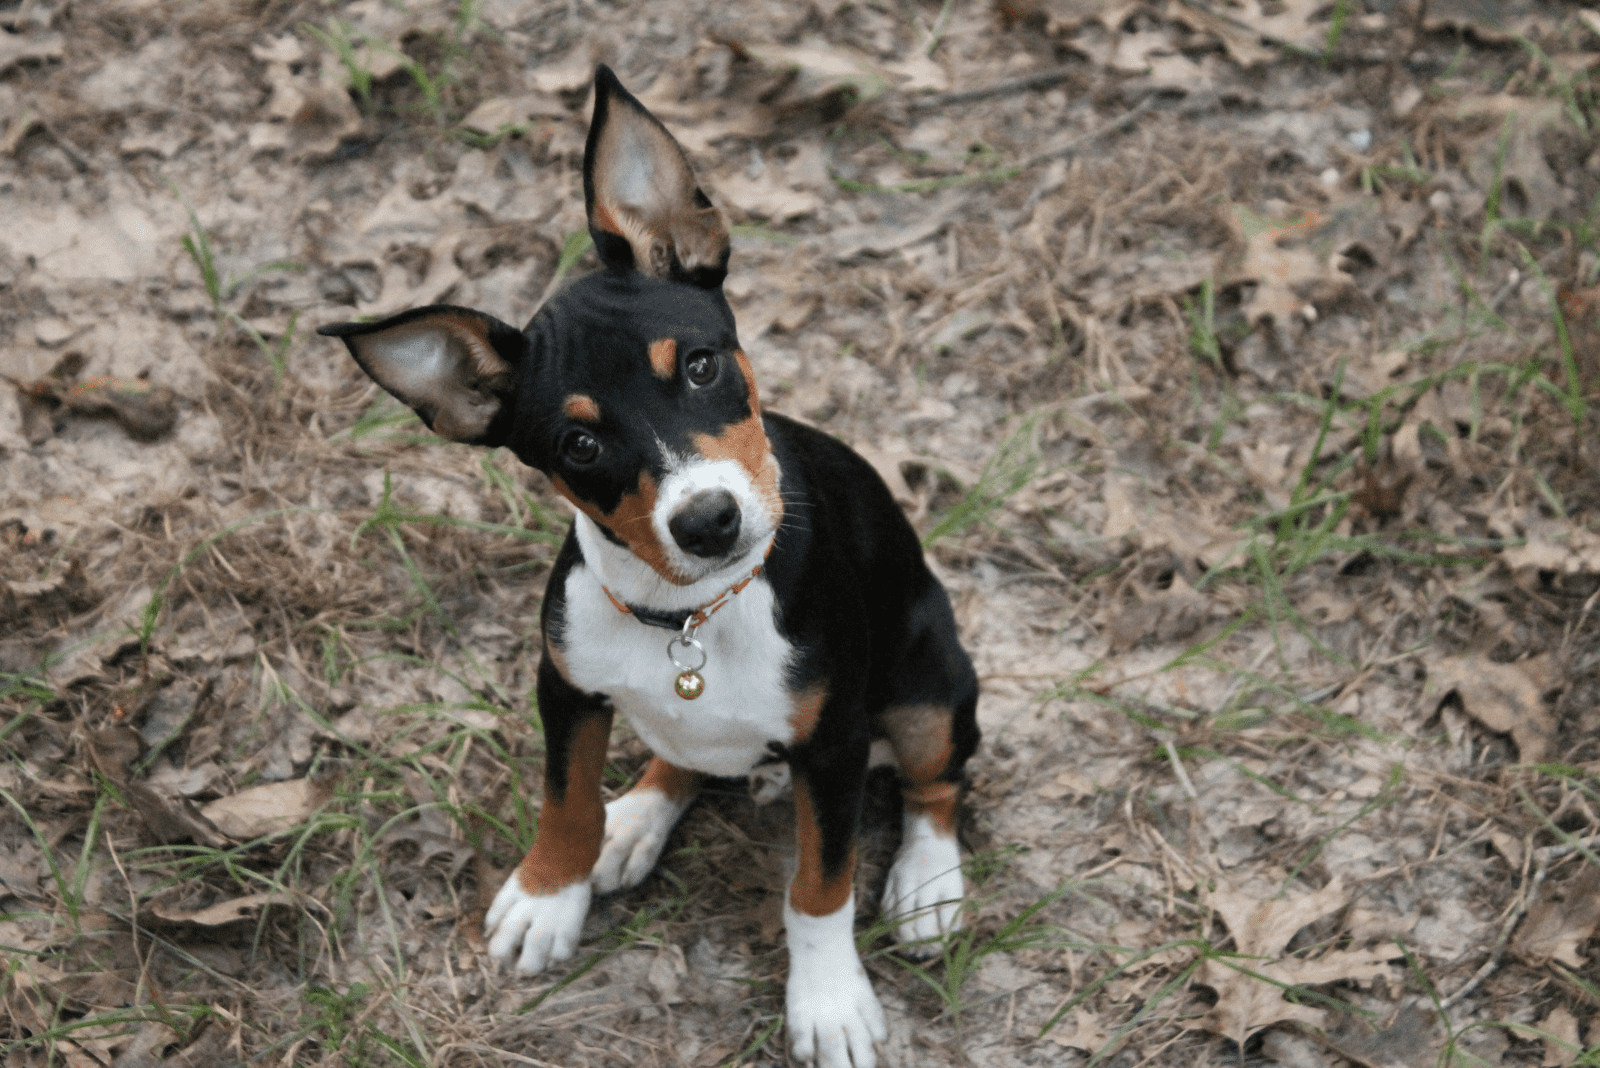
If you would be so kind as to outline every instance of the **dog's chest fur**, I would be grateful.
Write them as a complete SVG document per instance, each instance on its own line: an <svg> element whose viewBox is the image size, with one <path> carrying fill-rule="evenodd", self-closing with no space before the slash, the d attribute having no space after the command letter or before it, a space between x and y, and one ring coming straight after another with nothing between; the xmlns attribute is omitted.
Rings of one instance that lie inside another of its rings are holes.
<svg viewBox="0 0 1600 1068"><path fill-rule="evenodd" d="M645 624L616 609L590 566L579 563L565 575L562 645L568 679L581 690L605 695L656 755L677 766L719 776L740 777L771 756L770 743L789 744L793 736L794 699L784 680L793 649L775 626L773 591L763 578L754 580L709 619L696 636L706 650L705 691L697 700L677 697L673 683L678 672L667 652L674 632Z"/></svg>

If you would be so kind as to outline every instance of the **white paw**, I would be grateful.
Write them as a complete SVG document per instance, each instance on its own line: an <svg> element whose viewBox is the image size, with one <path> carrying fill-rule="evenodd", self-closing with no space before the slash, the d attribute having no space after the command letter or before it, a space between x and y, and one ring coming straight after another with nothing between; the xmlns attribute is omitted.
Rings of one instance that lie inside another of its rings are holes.
<svg viewBox="0 0 1600 1068"><path fill-rule="evenodd" d="M489 955L502 965L516 956L516 970L523 974L536 974L552 963L568 959L575 953L591 897L590 884L586 881L571 885L553 894L537 895L528 893L521 885L518 872L514 870L496 896L486 916L484 932L489 939Z"/></svg>
<svg viewBox="0 0 1600 1068"><path fill-rule="evenodd" d="M905 953L918 956L929 956L940 952L940 938L960 928L964 888L958 845L954 837L938 834L924 815L907 815L902 845L891 868L882 899L883 911L896 925L896 937Z"/></svg>
<svg viewBox="0 0 1600 1068"><path fill-rule="evenodd" d="M672 829L692 800L675 801L658 789L646 787L633 790L606 805L605 834L600 856L591 874L592 885L601 894L632 887L643 881L656 864Z"/></svg>
<svg viewBox="0 0 1600 1068"><path fill-rule="evenodd" d="M790 953L790 971L786 991L786 1021L791 1052L798 1062L824 1068L874 1068L876 1060L875 1044L887 1040L886 1020L856 951L853 935L853 896L841 909L829 915L815 918L795 911L785 898L785 917Z"/></svg>

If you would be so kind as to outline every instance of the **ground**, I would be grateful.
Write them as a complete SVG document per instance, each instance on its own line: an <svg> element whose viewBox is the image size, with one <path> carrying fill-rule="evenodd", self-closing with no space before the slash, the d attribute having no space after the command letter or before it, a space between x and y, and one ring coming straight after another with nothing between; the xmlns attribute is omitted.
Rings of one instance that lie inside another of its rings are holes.
<svg viewBox="0 0 1600 1068"><path fill-rule="evenodd" d="M927 966L896 955L875 908L899 827L892 776L876 773L864 819L858 929L899 1065L1600 1065L1600 287L1595 287L1599 16L1573 5L1422 0L1007 0L383 3L0 0L0 946L0 1059L8 1065L782 1065L781 891L789 858L787 795L725 782L690 811L644 886L596 902L577 962L531 980L495 971L480 935L483 906L537 825L542 748L532 691L541 587L569 515L543 479L508 456L439 443L313 328L444 300L521 323L564 278L589 269L579 171L593 63L605 61L674 129L735 232L729 294L767 406L822 426L871 458L921 531L982 676L984 744L971 764L962 830L972 894L968 926ZM607 788L623 790L647 755L623 726L614 734Z"/></svg>

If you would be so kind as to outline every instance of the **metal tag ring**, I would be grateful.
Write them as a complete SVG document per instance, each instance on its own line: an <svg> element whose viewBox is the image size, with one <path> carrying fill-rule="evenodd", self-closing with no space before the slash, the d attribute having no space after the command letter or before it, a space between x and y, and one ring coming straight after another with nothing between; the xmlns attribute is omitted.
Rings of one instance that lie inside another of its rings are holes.
<svg viewBox="0 0 1600 1068"><path fill-rule="evenodd" d="M707 654L702 644L695 638L684 637L680 635L669 640L667 648L671 662L682 671L697 672L704 667L708 659ZM691 665L681 662L675 652L675 648L679 646L690 647L699 653L699 663Z"/></svg>

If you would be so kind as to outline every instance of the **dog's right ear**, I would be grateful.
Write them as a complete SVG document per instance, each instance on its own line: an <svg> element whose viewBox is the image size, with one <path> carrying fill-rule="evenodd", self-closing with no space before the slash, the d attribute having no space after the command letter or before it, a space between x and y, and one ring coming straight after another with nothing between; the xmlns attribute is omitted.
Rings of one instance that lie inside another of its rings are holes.
<svg viewBox="0 0 1600 1068"><path fill-rule="evenodd" d="M522 332L488 315L461 307L437 305L411 310L373 324L350 322L320 327L319 334L341 338L364 371L389 393L412 407L434 432L450 440L493 447L505 443L511 421L509 410L518 365L528 357L529 344Z"/></svg>
<svg viewBox="0 0 1600 1068"><path fill-rule="evenodd" d="M727 221L699 187L683 150L658 119L623 87L610 68L602 64L596 69L594 111L586 144L583 176L589 228L600 258L608 267L631 268L651 277L684 281L707 288L718 288L726 277L730 246Z"/></svg>

